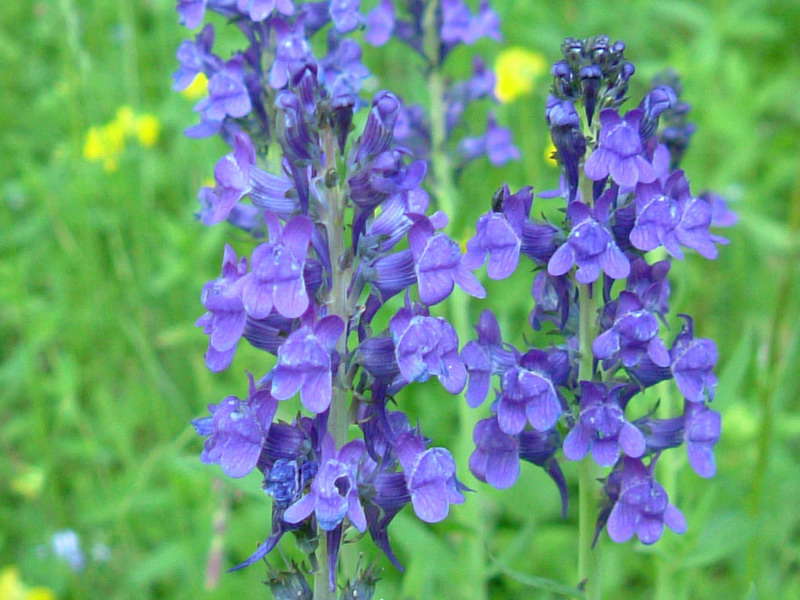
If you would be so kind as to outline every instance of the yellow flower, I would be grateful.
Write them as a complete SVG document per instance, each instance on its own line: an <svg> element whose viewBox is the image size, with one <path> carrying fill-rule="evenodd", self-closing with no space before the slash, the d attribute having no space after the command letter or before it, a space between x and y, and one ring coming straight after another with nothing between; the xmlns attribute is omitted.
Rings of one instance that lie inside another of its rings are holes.
<svg viewBox="0 0 800 600"><path fill-rule="evenodd" d="M136 134L141 145L147 147L153 147L157 142L159 137L161 125L159 119L155 116L151 114L142 114L135 121Z"/></svg>
<svg viewBox="0 0 800 600"><path fill-rule="evenodd" d="M202 98L207 94L208 84L208 80L206 76L203 72L199 72L192 81L181 93L184 97L190 100L196 100Z"/></svg>
<svg viewBox="0 0 800 600"><path fill-rule="evenodd" d="M556 152L556 148L553 143L551 139L549 139L548 144L545 150L544 157L547 164L554 167L558 167L558 161L552 157L555 152Z"/></svg>
<svg viewBox="0 0 800 600"><path fill-rule="evenodd" d="M121 130L124 135L133 135L136 129L135 125L136 121L135 111L128 105L123 105L117 110L115 120L110 123L109 126L113 125Z"/></svg>
<svg viewBox="0 0 800 600"><path fill-rule="evenodd" d="M91 127L87 132L83 148L83 155L86 160L91 161L101 160L104 155L105 151L102 139L100 128L96 127Z"/></svg>
<svg viewBox="0 0 800 600"><path fill-rule="evenodd" d="M28 589L21 580L19 570L16 566L5 566L0 571L0 600L55 600L55 595L52 590L42 587L36 587Z"/></svg>
<svg viewBox="0 0 800 600"><path fill-rule="evenodd" d="M497 57L495 65L496 79L495 94L501 102L509 102L516 98L530 93L533 89L534 80L540 75L546 71L547 65L545 58L542 54L518 46L503 50Z"/></svg>

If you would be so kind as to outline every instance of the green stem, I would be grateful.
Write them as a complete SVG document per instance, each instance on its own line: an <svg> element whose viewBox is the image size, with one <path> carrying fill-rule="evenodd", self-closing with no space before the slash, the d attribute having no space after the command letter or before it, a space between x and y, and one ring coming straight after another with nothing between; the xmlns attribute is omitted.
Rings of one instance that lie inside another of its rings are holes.
<svg viewBox="0 0 800 600"><path fill-rule="evenodd" d="M598 556L592 550L592 543L598 511L598 466L588 454L578 464L579 478L579 525L578 548L578 584L585 586L586 598L592 600L600 598L601 587L599 579ZM597 302L599 283L594 284L594 297L590 285L579 285L579 350L580 354L579 381L591 381L593 377L593 362L592 343L597 335ZM592 194L592 182L584 177L581 191L584 202L591 204Z"/></svg>
<svg viewBox="0 0 800 600"><path fill-rule="evenodd" d="M428 85L430 97L429 109L431 129L431 163L434 182L434 194L439 207L451 218L450 232L457 231L455 227L459 213L459 193L456 186L447 140L444 97L445 87L440 58L441 44L439 34L439 0L432 0L427 4L424 20L425 37L424 42L425 53L429 62ZM485 600L489 597L486 585L487 563L485 542L488 524L480 495L476 495L455 510L467 529L474 533L463 542L463 587L472 600ZM456 460L462 475L468 473L467 465L472 449L472 432L478 420L477 411L471 410L462 397L458 403L459 435L456 445ZM467 340L472 331L469 318L469 299L463 292L457 291L449 297L447 305L449 317L460 340ZM467 478L466 484L473 486L477 483Z"/></svg>
<svg viewBox="0 0 800 600"><path fill-rule="evenodd" d="M327 232L331 263L332 287L328 303L328 315L337 315L347 324L350 319L352 307L347 294L352 268L344 259L345 253L345 237L344 218L346 199L341 189L341 179L336 176L334 185L326 189L327 212L324 216L324 222ZM345 332L338 340L336 350L342 358L333 381L333 390L328 422L328 429L334 440L337 449L342 447L347 441L347 428L348 390L345 381L347 346L347 336ZM320 543L319 567L315 573L314 582L314 600L336 600L336 590L331 590L329 584L330 573L328 563L329 551L326 532L318 528ZM327 173L336 170L337 158L335 132L326 128L322 133L325 156L324 168Z"/></svg>

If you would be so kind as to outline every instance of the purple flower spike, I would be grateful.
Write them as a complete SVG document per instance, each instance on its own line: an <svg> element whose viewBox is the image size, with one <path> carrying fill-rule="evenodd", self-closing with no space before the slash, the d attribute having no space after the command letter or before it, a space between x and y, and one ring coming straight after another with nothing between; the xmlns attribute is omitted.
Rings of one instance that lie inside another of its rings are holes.
<svg viewBox="0 0 800 600"><path fill-rule="evenodd" d="M367 27L365 35L365 39L371 44L375 46L382 46L388 42L394 30L395 24L395 12L392 0L381 0L380 4L367 15Z"/></svg>
<svg viewBox="0 0 800 600"><path fill-rule="evenodd" d="M653 544L661 538L665 524L676 533L681 534L686 530L685 517L676 507L669 503L668 495L662 486L655 481L651 473L656 463L652 460L648 469L640 459L624 457L621 475L619 497L610 513L607 524L608 533L612 540L619 543L628 541L635 533L643 544Z"/></svg>
<svg viewBox="0 0 800 600"><path fill-rule="evenodd" d="M562 412L562 408L552 382L546 374L519 367L508 370L502 377L502 392L498 398L497 411L499 427L506 433L513 435L521 433L527 421L539 432L550 430L555 424Z"/></svg>
<svg viewBox="0 0 800 600"><path fill-rule="evenodd" d="M331 354L338 340L344 332L344 323L338 316L333 315L322 318L314 327L304 326L289 335L278 351L278 362L273 370L272 395L279 400L285 400L290 398L300 390L302 404L313 413L323 413L330 405L332 394Z"/></svg>
<svg viewBox="0 0 800 600"><path fill-rule="evenodd" d="M349 519L351 524L361 532L367 531L366 517L358 495L357 476L359 465L365 455L364 441L354 440L346 444L337 452L332 438L326 433L322 443L322 453L319 470L311 485L309 493L288 508L282 517L285 522L295 524L303 521L314 512L321 530L331 531L340 525L346 515Z"/></svg>
<svg viewBox="0 0 800 600"><path fill-rule="evenodd" d="M201 217L204 224L211 225L221 222L227 218L235 206L251 189L250 177L251 173L256 164L256 157L253 145L246 133L238 132L234 140L234 151L226 155L215 164L214 175L216 186L206 198L210 204L204 207L201 213Z"/></svg>
<svg viewBox="0 0 800 600"><path fill-rule="evenodd" d="M526 206L525 199L530 200L531 188L524 188L512 196L506 186L504 190L506 197L498 211L493 210L480 217L476 225L476 235L467 243L467 251L462 260L469 270L473 270L483 265L488 252L489 257L487 273L490 279L500 280L508 277L515 271L518 264L524 227L530 202Z"/></svg>
<svg viewBox="0 0 800 600"><path fill-rule="evenodd" d="M206 464L219 464L227 476L236 478L245 476L254 469L259 460L264 442L269 432L272 421L277 409L277 403L266 388L257 389L251 375L248 374L250 385L249 396L246 403L231 395L217 405L212 404L208 406L212 416L194 420L193 424L198 433L207 437L200 460Z"/></svg>
<svg viewBox="0 0 800 600"><path fill-rule="evenodd" d="M420 519L428 523L438 522L446 518L449 512L449 505L462 503L466 500L461 492L463 487L456 477L456 466L451 454L444 448L425 449L425 443L419 435L409 432L399 436L395 449L403 470L414 511Z"/></svg>
<svg viewBox="0 0 800 600"><path fill-rule="evenodd" d="M476 478L489 484L498 489L505 489L510 487L517 481L520 472L519 455L519 444L516 438L503 432L498 425L496 418L488 418L477 423L473 433L473 437L476 447L469 460L469 468Z"/></svg>
<svg viewBox="0 0 800 600"><path fill-rule="evenodd" d="M676 339L670 352L672 360L671 371L682 394L689 402L703 402L706 395L713 400L717 379L712 370L716 364L718 356L716 345L711 339L695 338L693 334L693 320L686 315L682 315L686 321L683 329Z"/></svg>
<svg viewBox="0 0 800 600"><path fill-rule="evenodd" d="M612 362L619 359L626 368L636 367L645 355L657 366L668 367L671 362L669 353L663 341L659 336L659 324L657 318L645 309L640 299L633 292L621 291L617 304L614 324L592 342L592 350L595 357Z"/></svg>
<svg viewBox="0 0 800 600"><path fill-rule="evenodd" d="M390 328L395 345L395 356L401 377L407 382L417 381L422 382L435 375L446 390L453 394L458 394L465 387L467 376L466 370L458 352L458 337L452 326L443 318L415 315L408 309L402 309L390 320Z"/></svg>
<svg viewBox="0 0 800 600"><path fill-rule="evenodd" d="M597 280L602 269L612 279L625 279L630 271L630 262L619 248L609 230L594 218L589 207L581 202L570 203L569 212L573 226L566 242L559 247L548 262L548 272L554 276L561 276L568 272L574 264L579 267L575 277L580 284L590 284Z"/></svg>
<svg viewBox="0 0 800 600"><path fill-rule="evenodd" d="M249 316L255 319L264 319L269 315L274 305L277 312L286 318L297 318L305 312L309 304L303 273L307 253L312 234L313 224L308 217L301 215L291 218L282 230L276 216L272 213L266 212L266 218L270 231L270 242L261 244L254 250L251 261L252 270L244 286L243 295L244 306Z"/></svg>
<svg viewBox="0 0 800 600"><path fill-rule="evenodd" d="M207 0L178 0L176 9L179 14L181 24L190 29L198 27L202 22L205 15Z"/></svg>
<svg viewBox="0 0 800 600"><path fill-rule="evenodd" d="M195 324L204 328L204 332L210 336L208 350L206 354L206 364L211 371L217 372L223 370L229 366L236 351L236 346L244 331L246 320L246 315L241 297L247 266L246 258L237 259L235 251L226 243L221 277L205 284L202 291L201 301L207 311Z"/></svg>
<svg viewBox="0 0 800 600"><path fill-rule="evenodd" d="M720 438L721 430L721 415L717 412L709 409L703 403L695 402L685 402L685 427L684 436L686 443L689 462L693 470L703 478L712 478L716 473L716 464L713 452L713 448Z"/></svg>
<svg viewBox="0 0 800 600"><path fill-rule="evenodd" d="M636 458L640 457L645 453L646 447L645 438L641 431L625 419L624 407L620 405L620 394L622 386L616 386L609 391L604 384L581 381L580 415L576 424L565 439L563 447L565 456L570 460L579 461L591 450L594 461L604 467L612 466L618 461L620 448L625 455Z"/></svg>
<svg viewBox="0 0 800 600"><path fill-rule="evenodd" d="M294 6L292 0L238 0L237 6L239 10L249 15L252 20L256 22L262 21L272 14L276 10L281 13L288 16L294 14Z"/></svg>
<svg viewBox="0 0 800 600"><path fill-rule="evenodd" d="M422 303L429 306L439 303L449 296L457 283L466 293L478 298L484 298L486 294L485 290L473 273L463 262L459 245L445 234L434 230L434 226L430 219L418 215L415 225L408 232L409 245L416 263L415 268L417 278L419 297Z"/></svg>
<svg viewBox="0 0 800 600"><path fill-rule="evenodd" d="M252 106L250 98L245 82L244 59L243 55L235 55L217 72L209 79L208 88L209 96L201 101L195 106L194 110L203 113L203 121L221 121L227 116L238 118L243 117L250 113Z"/></svg>
<svg viewBox="0 0 800 600"><path fill-rule="evenodd" d="M605 109L600 114L601 128L598 146L586 161L584 169L587 176L594 181L602 180L610 174L613 180L620 186L633 187L639 182L649 183L654 181L656 175L651 164L642 155L643 148L639 134L640 124L644 114L640 109L629 111L622 119L614 109Z"/></svg>

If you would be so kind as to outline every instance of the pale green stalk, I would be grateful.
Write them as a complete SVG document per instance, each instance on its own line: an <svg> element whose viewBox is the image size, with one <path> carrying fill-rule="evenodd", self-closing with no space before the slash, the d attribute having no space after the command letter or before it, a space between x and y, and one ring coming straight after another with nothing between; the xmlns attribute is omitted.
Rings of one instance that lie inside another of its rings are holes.
<svg viewBox="0 0 800 600"><path fill-rule="evenodd" d="M332 275L332 287L328 303L328 315L337 315L347 324L350 318L352 307L348 298L347 288L352 272L352 267L341 259L345 256L345 237L344 218L346 199L341 189L340 178L335 178L336 184L326 189L327 212L323 217L328 236ZM333 381L333 390L328 423L328 429L334 440L337 450L346 443L347 433L348 390L345 381L345 361L341 360ZM338 594L329 587L328 550L326 532L318 527L318 535L320 539L319 554L319 567L315 573L314 582L314 600L336 600ZM326 174L337 168L337 150L335 132L325 128L322 133L325 155L325 163L324 167ZM347 353L347 337L345 332L338 341L336 349L343 360Z"/></svg>
<svg viewBox="0 0 800 600"><path fill-rule="evenodd" d="M578 548L578 583L584 585L587 600L595 600L600 598L601 584L599 580L598 555L591 549L598 512L598 467L589 454L578 464L579 478L579 525ZM595 281L594 296L590 296L590 285L579 285L579 348L580 354L579 381L592 381L593 355L591 345L597 334L597 301L600 285ZM592 202L592 181L584 177L581 186L582 200L588 204Z"/></svg>
<svg viewBox="0 0 800 600"><path fill-rule="evenodd" d="M434 184L434 194L439 207L451 218L451 232L458 215L459 194L456 185L446 135L443 75L441 71L439 25L437 17L439 0L431 0L427 6L424 18L425 39L424 43L425 53L429 61L428 83L430 98L429 110L431 129L431 162ZM462 545L462 589L468 589L470 600L485 600L488 596L486 585L487 561L485 545L487 520L483 509L480 495L476 494L456 510L468 530L472 531L473 535L465 539ZM465 400L461 397L458 402L459 434L455 454L462 473L468 472L463 468L467 464L472 450L472 432L477 420L477 411L470 409ZM462 342L469 338L472 332L469 317L469 298L458 289L448 299L448 314L459 338Z"/></svg>

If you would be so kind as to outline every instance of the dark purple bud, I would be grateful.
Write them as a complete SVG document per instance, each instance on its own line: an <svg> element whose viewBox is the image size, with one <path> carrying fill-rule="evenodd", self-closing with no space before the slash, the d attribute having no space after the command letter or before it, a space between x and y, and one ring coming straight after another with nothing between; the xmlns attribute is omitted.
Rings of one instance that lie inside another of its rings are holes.
<svg viewBox="0 0 800 600"><path fill-rule="evenodd" d="M585 109L588 125L591 126L596 104L602 76L601 67L594 65L586 65L579 70L579 78L581 82L581 89L583 96Z"/></svg>

